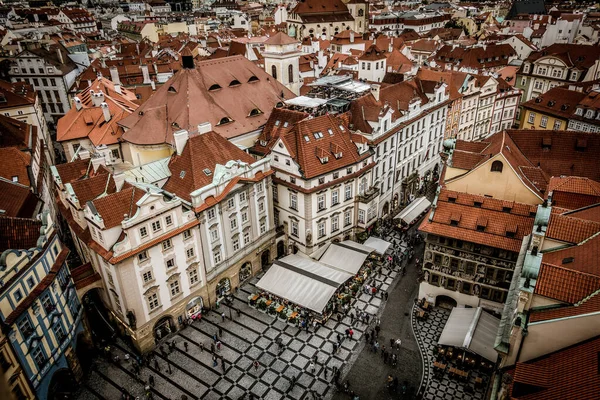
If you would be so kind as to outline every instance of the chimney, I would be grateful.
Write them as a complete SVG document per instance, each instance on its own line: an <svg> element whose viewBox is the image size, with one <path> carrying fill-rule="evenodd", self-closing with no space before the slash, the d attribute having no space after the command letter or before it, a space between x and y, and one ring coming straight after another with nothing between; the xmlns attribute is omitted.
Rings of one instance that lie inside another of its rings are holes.
<svg viewBox="0 0 600 400"><path fill-rule="evenodd" d="M117 67L113 66L110 68L111 81L116 84L120 84L119 73Z"/></svg>
<svg viewBox="0 0 600 400"><path fill-rule="evenodd" d="M104 95L101 91L94 93L91 90L91 94L92 102L94 107L99 107L104 101Z"/></svg>
<svg viewBox="0 0 600 400"><path fill-rule="evenodd" d="M80 111L82 108L82 103L79 97L75 96L74 99L74 104L77 111Z"/></svg>
<svg viewBox="0 0 600 400"><path fill-rule="evenodd" d="M123 185L125 181L125 174L122 172L117 172L113 175L113 179L115 183L116 189L117 191L121 191Z"/></svg>
<svg viewBox="0 0 600 400"><path fill-rule="evenodd" d="M210 122L205 122L198 124L198 134L203 134L211 131L212 130L212 126Z"/></svg>
<svg viewBox="0 0 600 400"><path fill-rule="evenodd" d="M81 160L88 159L90 158L90 153L89 151L84 149L85 150L81 150L77 152L78 155Z"/></svg>
<svg viewBox="0 0 600 400"><path fill-rule="evenodd" d="M102 109L105 121L107 122L110 121L111 117L109 107L108 109L108 104L104 102L102 102L100 106Z"/></svg>
<svg viewBox="0 0 600 400"><path fill-rule="evenodd" d="M174 132L173 136L174 138L177 155L181 155L184 149L189 137L189 133L185 130L179 130L175 132Z"/></svg>
<svg viewBox="0 0 600 400"><path fill-rule="evenodd" d="M379 101L380 89L380 85L378 84L372 84L371 87L371 92L374 97L377 100L375 101Z"/></svg>
<svg viewBox="0 0 600 400"><path fill-rule="evenodd" d="M155 91L156 89L156 84L154 80L151 80L150 82L152 89L152 91Z"/></svg>
<svg viewBox="0 0 600 400"><path fill-rule="evenodd" d="M393 39L395 38L391 37L389 42L388 49L388 53L391 53L393 50Z"/></svg>
<svg viewBox="0 0 600 400"><path fill-rule="evenodd" d="M141 66L143 77L143 84L146 84L150 83L150 78L148 66L149 65L145 64Z"/></svg>
<svg viewBox="0 0 600 400"><path fill-rule="evenodd" d="M354 31L351 30L350 33L350 43L354 43Z"/></svg>
<svg viewBox="0 0 600 400"><path fill-rule="evenodd" d="M95 172L97 171L100 165L105 165L105 161L104 157L96 157L91 160L94 171Z"/></svg>
<svg viewBox="0 0 600 400"><path fill-rule="evenodd" d="M88 79L87 81L88 85L88 87L91 87L92 85L92 81Z"/></svg>
<svg viewBox="0 0 600 400"><path fill-rule="evenodd" d="M115 84L114 87L115 92L119 94L122 94L121 87L121 85L119 84Z"/></svg>
<svg viewBox="0 0 600 400"><path fill-rule="evenodd" d="M63 64L65 64L64 60L63 55L59 47L56 47L56 53L60 63Z"/></svg>

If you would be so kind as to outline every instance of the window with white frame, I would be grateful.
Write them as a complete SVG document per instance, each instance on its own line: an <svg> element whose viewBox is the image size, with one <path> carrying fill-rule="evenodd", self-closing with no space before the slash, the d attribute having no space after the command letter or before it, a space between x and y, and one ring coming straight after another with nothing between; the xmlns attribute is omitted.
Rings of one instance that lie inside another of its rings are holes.
<svg viewBox="0 0 600 400"><path fill-rule="evenodd" d="M262 200L261 199L258 203L258 209L259 213L265 212L264 211L264 201Z"/></svg>
<svg viewBox="0 0 600 400"><path fill-rule="evenodd" d="M210 232L210 236L211 242L218 240L218 231L216 227L212 228L211 228L209 232Z"/></svg>
<svg viewBox="0 0 600 400"><path fill-rule="evenodd" d="M169 288L171 296L172 297L174 297L180 294L181 293L179 281L178 279L173 279L173 280L169 282Z"/></svg>
<svg viewBox="0 0 600 400"><path fill-rule="evenodd" d="M351 185L346 185L345 188L345 200L348 200L352 198L352 189Z"/></svg>
<svg viewBox="0 0 600 400"><path fill-rule="evenodd" d="M148 255L147 251L142 251L142 252L138 254L138 261L141 262L148 260Z"/></svg>
<svg viewBox="0 0 600 400"><path fill-rule="evenodd" d="M263 234L265 233L267 229L266 228L266 220L264 217L260 222L260 233Z"/></svg>
<svg viewBox="0 0 600 400"><path fill-rule="evenodd" d="M212 209L207 210L207 216L208 220L210 220L214 219L216 214L215 212L215 208L210 208Z"/></svg>
<svg viewBox="0 0 600 400"><path fill-rule="evenodd" d="M351 223L351 212L349 211L345 211L344 214L344 226L349 226Z"/></svg>
<svg viewBox="0 0 600 400"><path fill-rule="evenodd" d="M232 242L233 251L238 251L240 247L239 238L234 238Z"/></svg>
<svg viewBox="0 0 600 400"><path fill-rule="evenodd" d="M545 128L547 127L548 119L548 117L546 116L542 116L540 122L540 127Z"/></svg>
<svg viewBox="0 0 600 400"><path fill-rule="evenodd" d="M243 239L244 245L246 245L250 243L250 235L248 231L246 231L245 233L244 231Z"/></svg>
<svg viewBox="0 0 600 400"><path fill-rule="evenodd" d="M247 198L247 195L245 191L244 191L240 193L239 196L240 203L245 202Z"/></svg>
<svg viewBox="0 0 600 400"><path fill-rule="evenodd" d="M338 230L339 230L339 216L337 215L333 216L332 215L331 224L331 231L334 232Z"/></svg>
<svg viewBox="0 0 600 400"><path fill-rule="evenodd" d="M321 195L319 195L317 199L317 207L318 211L321 211L325 209L325 195L323 194Z"/></svg>
<svg viewBox="0 0 600 400"><path fill-rule="evenodd" d="M148 236L147 228L146 227L142 227L139 229L140 235L141 236L139 237L144 238Z"/></svg>
<svg viewBox="0 0 600 400"><path fill-rule="evenodd" d="M168 250L172 248L172 240L170 239L168 239L162 242L162 247L163 251L164 251Z"/></svg>
<svg viewBox="0 0 600 400"><path fill-rule="evenodd" d="M298 222L292 220L291 223L291 235L298 237Z"/></svg>
<svg viewBox="0 0 600 400"><path fill-rule="evenodd" d="M332 205L337 205L339 202L339 192L338 190L334 190L331 195L332 199L331 201Z"/></svg>
<svg viewBox="0 0 600 400"><path fill-rule="evenodd" d="M151 223L153 232L157 232L157 231L161 230L161 224L159 220L158 220Z"/></svg>
<svg viewBox="0 0 600 400"><path fill-rule="evenodd" d="M321 238L325 236L326 232L325 226L325 222L320 222L322 223L318 223L317 232L318 230L318 238Z"/></svg>
<svg viewBox="0 0 600 400"><path fill-rule="evenodd" d="M157 293L152 293L146 297L148 305L150 311L152 311L158 308L159 308L160 305L158 295Z"/></svg>
<svg viewBox="0 0 600 400"><path fill-rule="evenodd" d="M148 283L154 280L154 278L153 274L151 270L148 270L142 274L142 276L144 284L147 283Z"/></svg>
<svg viewBox="0 0 600 400"><path fill-rule="evenodd" d="M230 197L232 198L228 199L227 204L228 209L233 209L235 206L235 199L234 197Z"/></svg>
<svg viewBox="0 0 600 400"><path fill-rule="evenodd" d="M171 259L166 260L166 265L167 269L170 269L175 267L175 260L173 258L169 258Z"/></svg>
<svg viewBox="0 0 600 400"><path fill-rule="evenodd" d="M258 183L257 183L256 187L256 191L258 192L262 192L263 190L263 184L264 183L260 182Z"/></svg>
<svg viewBox="0 0 600 400"><path fill-rule="evenodd" d="M278 202L278 189L276 185L273 185L272 188L272 192L273 200L274 202Z"/></svg>
<svg viewBox="0 0 600 400"><path fill-rule="evenodd" d="M290 208L294 210L298 210L297 198L297 194L295 193L290 193Z"/></svg>
<svg viewBox="0 0 600 400"><path fill-rule="evenodd" d="M215 264L217 264L221 262L221 251L219 249L215 249L213 255L214 253L214 260Z"/></svg>
<svg viewBox="0 0 600 400"><path fill-rule="evenodd" d="M560 130L561 128L561 121L557 120L556 119L553 126L553 130Z"/></svg>
<svg viewBox="0 0 600 400"><path fill-rule="evenodd" d="M534 123L536 114L534 112L530 112L528 118L528 123Z"/></svg>
<svg viewBox="0 0 600 400"><path fill-rule="evenodd" d="M246 223L248 220L248 216L247 212L242 212L241 217L242 223Z"/></svg>
<svg viewBox="0 0 600 400"><path fill-rule="evenodd" d="M190 238L191 238L192 234L190 229L187 230L183 232L183 236L184 240L186 240Z"/></svg>
<svg viewBox="0 0 600 400"><path fill-rule="evenodd" d="M199 281L199 276L197 268L193 268L188 270L188 274L190 285L191 286L197 284Z"/></svg>
<svg viewBox="0 0 600 400"><path fill-rule="evenodd" d="M230 219L230 224L231 230L235 230L237 227L237 220L235 216L234 217Z"/></svg>
<svg viewBox="0 0 600 400"><path fill-rule="evenodd" d="M107 270L106 271L107 281L108 281L110 285L114 287L115 286L114 281L114 279L111 272Z"/></svg>
<svg viewBox="0 0 600 400"><path fill-rule="evenodd" d="M195 253L194 249L195 248L191 247L186 250L186 257L189 259L193 257L194 257Z"/></svg>
<svg viewBox="0 0 600 400"><path fill-rule="evenodd" d="M365 222L365 211L363 210L359 210L358 213L358 222L362 224L366 223Z"/></svg>
<svg viewBox="0 0 600 400"><path fill-rule="evenodd" d="M173 221L172 217L171 215L167 215L165 218L165 222L166 226L168 226L172 225Z"/></svg>

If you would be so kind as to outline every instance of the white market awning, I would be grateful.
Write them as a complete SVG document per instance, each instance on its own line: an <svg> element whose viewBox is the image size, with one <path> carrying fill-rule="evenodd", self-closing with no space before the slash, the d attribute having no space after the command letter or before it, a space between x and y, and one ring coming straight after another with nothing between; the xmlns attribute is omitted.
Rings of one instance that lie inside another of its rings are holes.
<svg viewBox="0 0 600 400"><path fill-rule="evenodd" d="M274 262L274 263L256 285L260 289L298 305L316 312L321 313L338 288L354 275L336 269L312 259L292 254Z"/></svg>
<svg viewBox="0 0 600 400"><path fill-rule="evenodd" d="M494 363L497 359L498 355L494 347L495 339L501 320L484 311L482 307L474 308L458 308L454 307L447 321L443 331L438 341L438 345L451 346L464 349L477 354Z"/></svg>
<svg viewBox="0 0 600 400"><path fill-rule="evenodd" d="M373 237L369 237L365 242L364 244L365 246L373 248L375 252L379 254L380 255L384 255L386 251L389 247L391 243L379 238Z"/></svg>
<svg viewBox="0 0 600 400"><path fill-rule="evenodd" d="M351 240L346 240L342 242L339 244L344 245L353 248L361 252L369 254L375 250L371 247L369 247Z"/></svg>
<svg viewBox="0 0 600 400"><path fill-rule="evenodd" d="M410 224L420 215L425 211L431 206L431 202L424 197L420 197L414 201L398 214L396 215L395 219L402 219L405 223Z"/></svg>
<svg viewBox="0 0 600 400"><path fill-rule="evenodd" d="M353 275L357 274L365 261L371 252L371 251L360 250L346 244L348 241L340 243L332 243L325 252L319 259L319 261L335 268L349 273Z"/></svg>

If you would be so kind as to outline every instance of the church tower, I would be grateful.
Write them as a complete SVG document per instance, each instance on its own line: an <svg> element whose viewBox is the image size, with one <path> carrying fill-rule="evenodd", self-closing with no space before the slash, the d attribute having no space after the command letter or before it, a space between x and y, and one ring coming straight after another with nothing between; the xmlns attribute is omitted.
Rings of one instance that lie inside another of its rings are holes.
<svg viewBox="0 0 600 400"><path fill-rule="evenodd" d="M368 29L368 25L369 5L366 0L351 0L347 1L343 0L347 7L350 13L354 19L354 30L359 33L365 33Z"/></svg>
<svg viewBox="0 0 600 400"><path fill-rule="evenodd" d="M299 96L301 84L300 79L299 64L300 52L298 46L300 42L281 32L279 32L264 42L265 46L265 50L262 54L264 58L265 71L270 74L281 83L294 93Z"/></svg>

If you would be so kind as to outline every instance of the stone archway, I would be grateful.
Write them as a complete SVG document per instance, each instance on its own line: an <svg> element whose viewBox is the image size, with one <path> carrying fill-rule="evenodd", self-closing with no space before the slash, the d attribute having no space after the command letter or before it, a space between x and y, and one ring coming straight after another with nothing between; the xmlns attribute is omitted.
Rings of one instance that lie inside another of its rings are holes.
<svg viewBox="0 0 600 400"><path fill-rule="evenodd" d="M241 286L245 281L252 277L252 266L250 262L247 262L243 264L243 265L240 269L238 276L239 276L239 284L237 285Z"/></svg>
<svg viewBox="0 0 600 400"><path fill-rule="evenodd" d="M48 391L47 400L62 400L66 398L71 398L77 388L77 384L72 372L68 368L64 368L58 370L53 374L50 382L48 387Z"/></svg>
<svg viewBox="0 0 600 400"><path fill-rule="evenodd" d="M174 331L175 329L174 320L172 316L164 316L157 321L154 326L153 331L154 337L157 342Z"/></svg>
<svg viewBox="0 0 600 400"><path fill-rule="evenodd" d="M229 279L230 278L222 278L218 283L215 288L217 300L218 301L225 297L227 295L231 293L231 283Z"/></svg>
<svg viewBox="0 0 600 400"><path fill-rule="evenodd" d="M437 308L438 307L439 307L447 309L451 309L457 306L457 301L452 298L448 296L442 295L437 295L435 303Z"/></svg>

